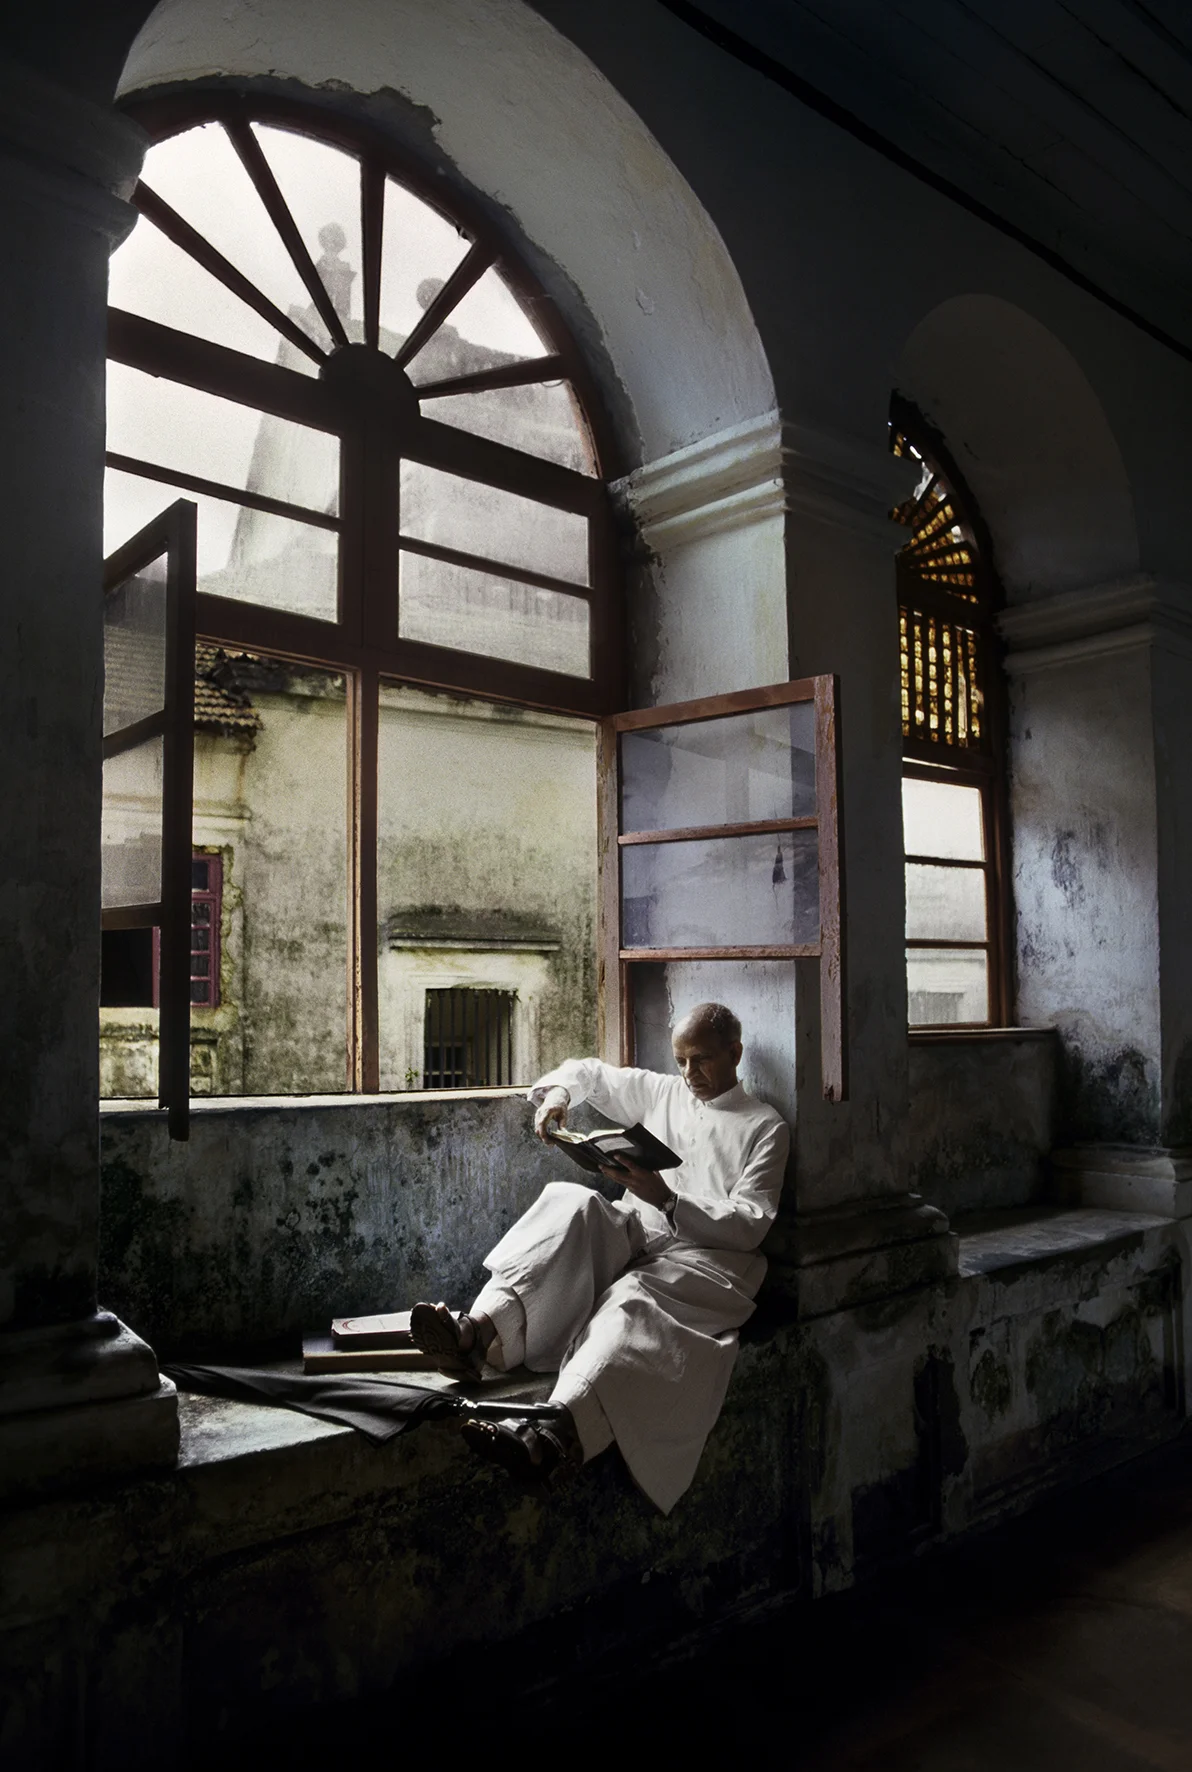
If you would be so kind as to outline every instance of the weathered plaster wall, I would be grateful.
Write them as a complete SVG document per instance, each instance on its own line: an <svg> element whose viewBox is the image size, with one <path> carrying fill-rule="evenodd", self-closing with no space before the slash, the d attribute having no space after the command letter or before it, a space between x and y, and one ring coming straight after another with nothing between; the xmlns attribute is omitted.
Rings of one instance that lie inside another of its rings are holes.
<svg viewBox="0 0 1192 1772"><path fill-rule="evenodd" d="M1159 1141L1160 1033L1158 891L1155 766L1148 657L1143 647L1110 655L1073 658L1016 673L1011 682L1011 797L1014 893L1018 924L1018 1014L1026 1026L1056 1026L1061 1036L1060 1082L1061 1132L1066 1137L1144 1143Z"/></svg>
<svg viewBox="0 0 1192 1772"><path fill-rule="evenodd" d="M1176 1147L1192 1145L1192 915L1192 773L1188 767L1192 752L1192 696L1188 695L1189 651L1187 626L1183 632L1160 631L1151 652L1151 703L1154 732L1158 828L1157 832L1162 1056L1160 1141ZM1192 593L1184 585L1179 600L1186 612L1192 607Z"/></svg>
<svg viewBox="0 0 1192 1772"><path fill-rule="evenodd" d="M931 1203L952 1215L1019 1206L1047 1197L1047 1158L1056 1140L1056 1041L1025 1037L992 1041L911 1041L909 1053L909 1093L908 1140L912 1185Z"/></svg>
<svg viewBox="0 0 1192 1772"><path fill-rule="evenodd" d="M432 1096L293 1104L195 1106L189 1143L172 1143L158 1111L105 1111L102 1117L102 1193L100 1290L103 1302L149 1340L159 1355L182 1349L238 1353L261 1343L295 1346L302 1330L325 1331L332 1316L404 1308L423 1295L469 1303L483 1278L481 1259L547 1182L570 1165L531 1136L530 1111L521 1095L495 1094L466 1097Z"/></svg>
<svg viewBox="0 0 1192 1772"><path fill-rule="evenodd" d="M379 737L379 1014L382 1088L422 1087L427 988L507 988L515 994L514 1080L527 1081L571 1052L595 1049L595 740L592 722L396 687L382 691ZM346 1085L347 857L347 736L343 679L304 671L252 696L261 724L251 740L196 733L194 842L223 858L223 902L219 1008L192 1010L192 1088L196 1094L220 1096L337 1092ZM105 1009L101 1015L101 1094L115 1099L157 1095L155 1009Z"/></svg>

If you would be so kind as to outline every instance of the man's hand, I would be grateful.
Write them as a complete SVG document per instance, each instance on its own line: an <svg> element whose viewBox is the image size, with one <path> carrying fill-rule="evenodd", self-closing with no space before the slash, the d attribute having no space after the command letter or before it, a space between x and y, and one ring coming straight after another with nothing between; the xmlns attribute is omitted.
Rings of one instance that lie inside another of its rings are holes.
<svg viewBox="0 0 1192 1772"><path fill-rule="evenodd" d="M659 1172L646 1170L619 1157L616 1165L601 1165L601 1171L608 1179L621 1183L627 1190L654 1207L664 1211L669 1204L673 1193Z"/></svg>
<svg viewBox="0 0 1192 1772"><path fill-rule="evenodd" d="M565 1126L570 1100L569 1090L562 1086L554 1086L545 1095L535 1114L534 1131L540 1140L548 1143L553 1129Z"/></svg>

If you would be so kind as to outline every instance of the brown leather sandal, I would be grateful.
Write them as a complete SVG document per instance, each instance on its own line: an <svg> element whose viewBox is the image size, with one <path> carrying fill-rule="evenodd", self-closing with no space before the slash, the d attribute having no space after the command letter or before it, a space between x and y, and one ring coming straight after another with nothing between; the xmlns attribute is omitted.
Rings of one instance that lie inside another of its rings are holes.
<svg viewBox="0 0 1192 1772"><path fill-rule="evenodd" d="M485 1351L478 1328L468 1314L445 1312L434 1304L423 1302L413 1305L410 1314L410 1336L416 1347L436 1360L440 1373L464 1383L479 1384L485 1360ZM463 1345L464 1324L472 1329L472 1341L466 1350Z"/></svg>
<svg viewBox="0 0 1192 1772"><path fill-rule="evenodd" d="M568 1434L562 1422L531 1421L512 1415L495 1421L467 1418L461 1425L461 1435L471 1451L486 1461L503 1468L524 1493L541 1496L551 1493L571 1480L582 1466L582 1453L575 1434Z"/></svg>

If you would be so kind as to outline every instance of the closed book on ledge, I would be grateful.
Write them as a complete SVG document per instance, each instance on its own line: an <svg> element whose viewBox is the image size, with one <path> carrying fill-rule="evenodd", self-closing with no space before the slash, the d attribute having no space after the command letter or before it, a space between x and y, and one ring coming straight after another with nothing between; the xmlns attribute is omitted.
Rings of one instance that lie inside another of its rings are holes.
<svg viewBox="0 0 1192 1772"><path fill-rule="evenodd" d="M409 1343L401 1347L376 1348L342 1347L329 1336L308 1336L303 1338L303 1367L306 1374L329 1373L350 1373L425 1372L438 1370L437 1361Z"/></svg>
<svg viewBox="0 0 1192 1772"><path fill-rule="evenodd" d="M387 1348L413 1347L410 1331L410 1311L392 1313L334 1319L331 1326L331 1335L336 1346L344 1349Z"/></svg>

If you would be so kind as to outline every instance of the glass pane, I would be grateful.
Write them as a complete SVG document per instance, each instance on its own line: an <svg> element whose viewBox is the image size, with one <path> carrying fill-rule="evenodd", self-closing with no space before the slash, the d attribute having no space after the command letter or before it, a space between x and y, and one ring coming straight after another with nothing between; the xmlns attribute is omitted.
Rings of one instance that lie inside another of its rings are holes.
<svg viewBox="0 0 1192 1772"><path fill-rule="evenodd" d="M379 716L379 1011L383 1090L427 1087L427 996L455 991L461 1064L467 1070L468 1017L479 1015L482 1046L502 1006L492 998L482 1005L461 993L511 993L512 1081L524 1085L567 1056L595 1049L596 783L595 729L590 722L388 684L382 686ZM432 1057L438 1075L450 1067L449 1041L440 1028Z"/></svg>
<svg viewBox="0 0 1192 1772"><path fill-rule="evenodd" d="M107 372L107 450L333 516L339 511L339 442L336 436L110 361Z"/></svg>
<svg viewBox="0 0 1192 1772"><path fill-rule="evenodd" d="M402 551L400 558L400 605L399 630L402 637L581 677L590 675L589 607L585 599Z"/></svg>
<svg viewBox="0 0 1192 1772"><path fill-rule="evenodd" d="M628 947L771 946L815 944L819 936L817 839L815 831L797 831L777 836L757 836L625 846L622 850L623 944Z"/></svg>
<svg viewBox="0 0 1192 1772"><path fill-rule="evenodd" d="M180 494L197 504L198 591L333 621L338 617L338 534L294 520L260 512L203 494L184 491ZM180 492L163 484L109 468L105 476L105 553L109 553L135 533Z"/></svg>
<svg viewBox="0 0 1192 1772"><path fill-rule="evenodd" d="M429 205L392 179L386 180L385 194L380 311L382 348L394 355L436 293L468 253L471 241ZM438 379L435 374L425 374L424 380Z"/></svg>
<svg viewBox="0 0 1192 1772"><path fill-rule="evenodd" d="M157 903L161 896L161 877L164 740L160 735L108 759L103 763L103 796L101 846L101 901L103 908L118 908Z"/></svg>
<svg viewBox="0 0 1192 1772"><path fill-rule="evenodd" d="M419 385L502 363L536 358L549 354L550 346L543 340L496 268L490 268L463 298L447 321L406 367L413 383Z"/></svg>
<svg viewBox="0 0 1192 1772"><path fill-rule="evenodd" d="M985 952L949 949L907 950L908 1018L911 1026L988 1023L988 967Z"/></svg>
<svg viewBox="0 0 1192 1772"><path fill-rule="evenodd" d="M981 794L980 788L948 782L904 778L902 787L905 852L954 859L985 860Z"/></svg>
<svg viewBox="0 0 1192 1772"><path fill-rule="evenodd" d="M815 705L806 702L703 722L624 733L621 737L622 827L625 831L673 829L712 824L741 823L778 818L815 815Z"/></svg>
<svg viewBox="0 0 1192 1772"><path fill-rule="evenodd" d="M794 1081L796 1069L795 1030L796 962L720 959L636 963L630 968L635 1064L667 1074L676 1074L670 1031L686 1012L702 1001L726 1003L741 1020L744 1049L740 1075L745 1087L779 1109L789 1120L795 1117Z"/></svg>
<svg viewBox="0 0 1192 1772"><path fill-rule="evenodd" d="M142 216L110 260L109 301L115 307L240 352L314 376L318 366L304 353L280 337L271 325L159 231L148 219Z"/></svg>
<svg viewBox="0 0 1192 1772"><path fill-rule="evenodd" d="M984 868L946 867L909 863L906 867L906 935L911 939L982 940L986 939L986 885Z"/></svg>
<svg viewBox="0 0 1192 1772"><path fill-rule="evenodd" d="M257 724L250 734L199 724L195 734L196 843L220 846L222 861L221 939L204 944L216 956L220 1012L192 1045L192 1085L198 1093L221 1095L340 1093L347 1087L347 946L348 942L347 801L348 761L345 683L341 675L225 648L219 682ZM193 952L192 974L200 979L208 963L202 951ZM205 922L210 900L195 902L195 922ZM195 927L191 943L198 950L200 930Z"/></svg>
<svg viewBox="0 0 1192 1772"><path fill-rule="evenodd" d="M167 561L164 555L106 595L104 603L104 678L103 733L106 737L160 711L165 706L167 586Z"/></svg>
<svg viewBox="0 0 1192 1772"><path fill-rule="evenodd" d="M421 401L421 410L424 416L513 447L581 473L595 474L595 463L590 441L568 383L557 382L438 397Z"/></svg>
<svg viewBox="0 0 1192 1772"><path fill-rule="evenodd" d="M256 288L325 350L332 348L330 338L251 181L221 125L212 121L155 144L147 153L141 178L209 243L254 284Z"/></svg>
<svg viewBox="0 0 1192 1772"><path fill-rule="evenodd" d="M341 319L348 324L349 336L359 342L363 337L361 184L359 163L354 156L328 144L291 131L255 123L251 125L293 219Z"/></svg>
<svg viewBox="0 0 1192 1772"><path fill-rule="evenodd" d="M401 473L401 528L404 535L583 586L588 585L588 523L585 517L411 461L403 461Z"/></svg>

